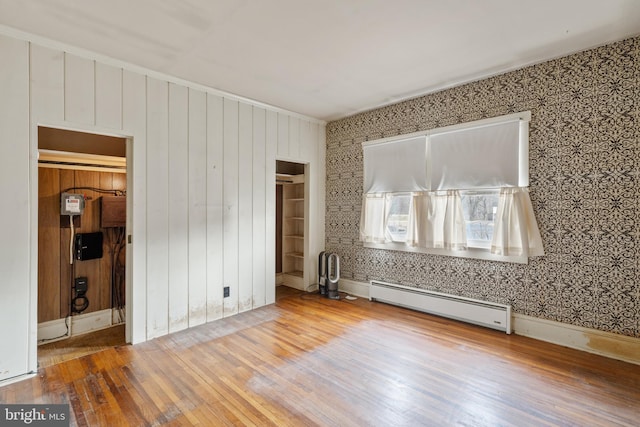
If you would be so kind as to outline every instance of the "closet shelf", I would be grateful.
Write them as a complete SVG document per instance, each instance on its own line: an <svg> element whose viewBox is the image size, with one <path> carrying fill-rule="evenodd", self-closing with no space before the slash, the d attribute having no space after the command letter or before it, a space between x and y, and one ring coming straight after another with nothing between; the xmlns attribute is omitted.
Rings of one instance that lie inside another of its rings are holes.
<svg viewBox="0 0 640 427"><path fill-rule="evenodd" d="M298 258L304 258L304 254L301 252L290 252L285 254L286 256Z"/></svg>
<svg viewBox="0 0 640 427"><path fill-rule="evenodd" d="M292 271L291 271L284 273L288 275L297 277L302 278L303 276L303 271L296 270Z"/></svg>

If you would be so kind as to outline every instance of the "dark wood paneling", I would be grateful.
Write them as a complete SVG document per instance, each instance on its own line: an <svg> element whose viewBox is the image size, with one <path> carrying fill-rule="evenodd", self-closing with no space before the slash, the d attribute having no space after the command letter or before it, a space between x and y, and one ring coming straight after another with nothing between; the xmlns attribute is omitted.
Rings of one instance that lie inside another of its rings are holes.
<svg viewBox="0 0 640 427"><path fill-rule="evenodd" d="M89 306L84 313L111 308L111 272L109 250L105 233L104 255L102 259L79 261L75 260L73 266L69 262L69 245L71 232L70 228L61 228L60 219L60 194L63 190L74 187L89 187L122 190L126 190L126 178L125 174L102 172L39 168L39 212L38 319L39 323L66 317L70 313L71 289L74 277L87 277ZM80 227L75 229L76 234L103 231L100 226L100 201L101 193L89 190L71 190L70 192L84 194L87 199ZM124 264L124 251L121 259Z"/></svg>
<svg viewBox="0 0 640 427"><path fill-rule="evenodd" d="M61 276L60 281L61 309L58 319L70 315L71 292L71 288L73 281L72 266L70 262L69 248L71 235L71 229L60 229L60 239L59 260ZM75 175L73 170L59 170L60 178L60 191L75 186ZM44 248L39 248L39 252Z"/></svg>
<svg viewBox="0 0 640 427"><path fill-rule="evenodd" d="M102 310L110 307L110 304L104 304L101 298L103 284L100 266L101 266L102 258L82 261L74 260L74 277L86 277L88 281L87 297L89 301L89 305L85 313ZM82 218L82 226L76 233L89 233L101 231L100 226L100 205L99 201L100 193L89 190L76 190L85 195L85 208ZM87 187L100 188L100 173L89 171L75 171L75 187Z"/></svg>
<svg viewBox="0 0 640 427"><path fill-rule="evenodd" d="M279 298L275 304L131 346L121 346L39 370L37 376L0 388L0 402L7 404L31 402L70 403L72 425L108 426L135 425L379 426L638 426L640 394L640 367L516 335L508 335L496 331L362 299L351 302L324 299L313 293Z"/></svg>
<svg viewBox="0 0 640 427"><path fill-rule="evenodd" d="M39 255L38 260L38 318L39 322L60 318L61 297L60 288L60 226L59 222L60 204L60 182L58 170L40 168L38 176L39 200L38 221L39 225L38 236Z"/></svg>
<svg viewBox="0 0 640 427"><path fill-rule="evenodd" d="M98 260L99 268L100 272L98 286L100 307L108 308L112 307L111 294L111 258L109 248L110 244L106 230L101 228L101 198L106 195L97 193L96 192L95 207L98 214L97 218L96 229L104 231L104 247L102 259ZM99 188L113 189L113 174L101 174L99 177Z"/></svg>

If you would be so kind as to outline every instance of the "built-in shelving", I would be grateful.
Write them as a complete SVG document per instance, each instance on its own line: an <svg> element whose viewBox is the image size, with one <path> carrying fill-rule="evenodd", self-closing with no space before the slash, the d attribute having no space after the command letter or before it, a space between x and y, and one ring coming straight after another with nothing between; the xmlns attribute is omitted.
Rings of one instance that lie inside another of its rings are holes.
<svg viewBox="0 0 640 427"><path fill-rule="evenodd" d="M293 176L279 177L279 181L283 186L283 205L282 210L283 222L282 249L283 255L282 262L283 284L292 287L299 289L304 289L304 269L305 217L304 213L305 205L304 175L291 175Z"/></svg>

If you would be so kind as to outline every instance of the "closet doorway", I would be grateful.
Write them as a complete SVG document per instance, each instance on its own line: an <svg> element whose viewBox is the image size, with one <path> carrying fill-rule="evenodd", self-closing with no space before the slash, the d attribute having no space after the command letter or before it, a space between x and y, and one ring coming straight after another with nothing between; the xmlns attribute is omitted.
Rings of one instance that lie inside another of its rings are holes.
<svg viewBox="0 0 640 427"><path fill-rule="evenodd" d="M306 261L305 257L308 252L308 187L307 170L308 166L304 164L285 161L276 161L276 281L276 285L301 290L307 290L309 281L309 269L305 267Z"/></svg>
<svg viewBox="0 0 640 427"><path fill-rule="evenodd" d="M47 366L117 345L125 344L126 230L126 194L127 188L126 138L102 135L40 126L38 130L38 360L40 367Z"/></svg>

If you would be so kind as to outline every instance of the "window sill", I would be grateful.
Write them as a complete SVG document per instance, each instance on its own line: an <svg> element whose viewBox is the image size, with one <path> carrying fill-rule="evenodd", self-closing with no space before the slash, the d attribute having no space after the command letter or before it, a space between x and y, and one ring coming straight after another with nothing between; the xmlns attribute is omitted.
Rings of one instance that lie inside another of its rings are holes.
<svg viewBox="0 0 640 427"><path fill-rule="evenodd" d="M433 249L422 248L409 246L403 243L398 242L390 243L371 243L365 242L362 247L378 249L401 251L405 252L422 253L463 258L479 259L493 261L523 264L528 264L528 257L524 256L505 256L492 254L489 249L473 248L469 248L465 250Z"/></svg>

